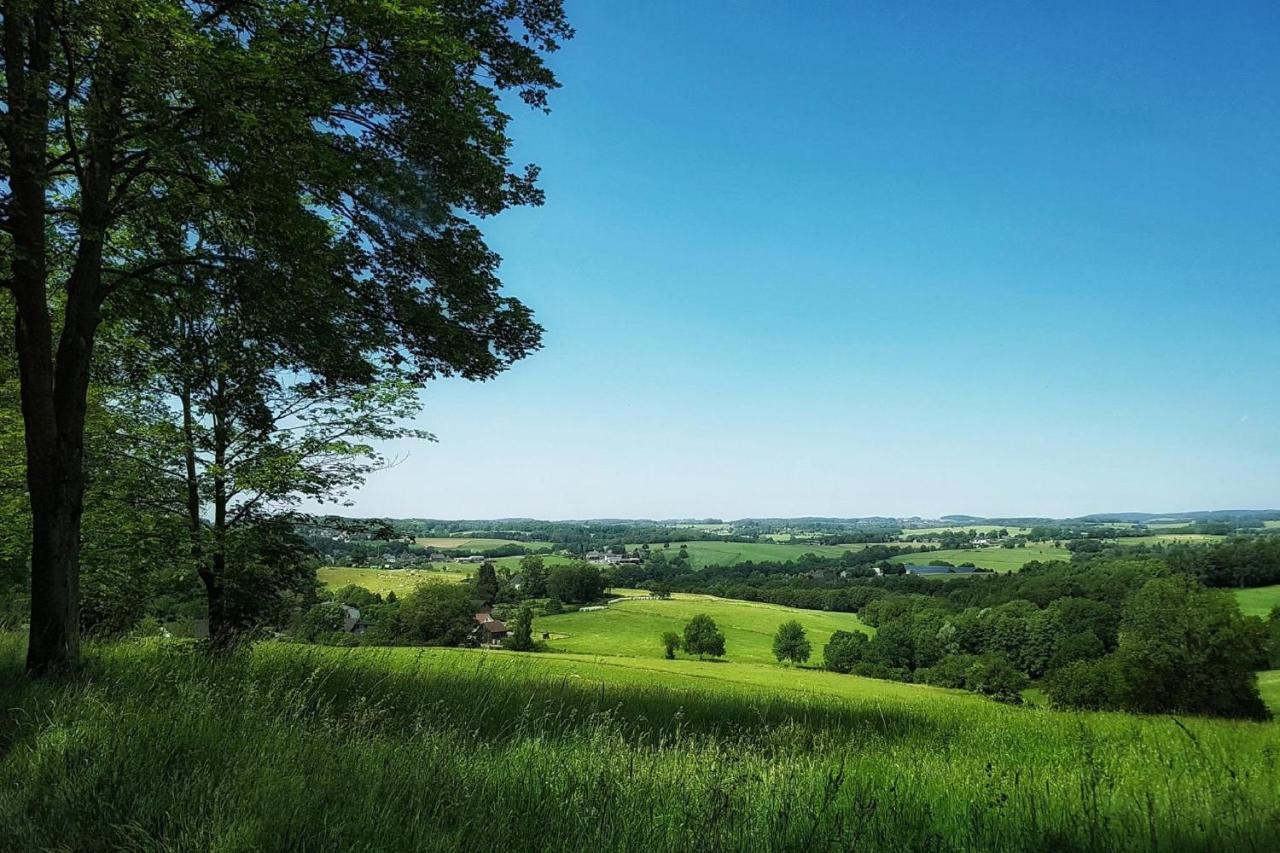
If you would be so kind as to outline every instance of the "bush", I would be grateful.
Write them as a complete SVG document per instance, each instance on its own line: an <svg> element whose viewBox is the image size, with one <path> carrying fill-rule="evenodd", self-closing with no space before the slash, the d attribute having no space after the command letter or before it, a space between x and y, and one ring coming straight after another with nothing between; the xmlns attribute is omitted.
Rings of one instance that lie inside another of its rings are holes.
<svg viewBox="0 0 1280 853"><path fill-rule="evenodd" d="M362 609L375 604L382 604L381 596L355 584L350 584L333 591L330 597L332 601Z"/></svg>
<svg viewBox="0 0 1280 853"><path fill-rule="evenodd" d="M298 634L304 639L314 642L335 633L342 633L344 614L341 604L334 602L323 602L308 609L302 616L298 629Z"/></svg>
<svg viewBox="0 0 1280 853"><path fill-rule="evenodd" d="M918 683L928 684L934 686L961 689L966 688L968 672L977 660L976 656L960 654L945 655L934 667L917 669L912 679Z"/></svg>
<svg viewBox="0 0 1280 853"><path fill-rule="evenodd" d="M868 642L867 636L861 632L838 631L834 632L824 649L824 667L833 672L850 673L856 664L862 661L866 653Z"/></svg>
<svg viewBox="0 0 1280 853"><path fill-rule="evenodd" d="M1049 673L1042 683L1051 705L1056 708L1067 709L1098 710L1118 707L1117 688L1119 680L1113 659L1100 660L1082 660L1070 663Z"/></svg>
<svg viewBox="0 0 1280 853"><path fill-rule="evenodd" d="M1021 703L1021 691L1027 687L1030 682L1026 675L1020 671L1003 655L989 654L983 656L970 665L965 675L965 685L968 690L1005 702L1016 704Z"/></svg>

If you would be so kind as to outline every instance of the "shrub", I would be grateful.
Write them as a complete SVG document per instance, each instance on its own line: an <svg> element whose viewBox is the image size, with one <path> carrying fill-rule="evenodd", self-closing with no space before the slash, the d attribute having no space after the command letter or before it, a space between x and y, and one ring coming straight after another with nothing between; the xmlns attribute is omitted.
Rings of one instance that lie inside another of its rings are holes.
<svg viewBox="0 0 1280 853"><path fill-rule="evenodd" d="M1016 704L1021 702L1021 693L1030 683L1026 675L1020 671L1003 655L995 654L983 655L970 665L966 673L965 684L967 689L1001 701Z"/></svg>
<svg viewBox="0 0 1280 853"><path fill-rule="evenodd" d="M838 631L834 632L824 649L824 667L830 671L848 673L864 658L868 643L868 638L863 632Z"/></svg>
<svg viewBox="0 0 1280 853"><path fill-rule="evenodd" d="M1100 660L1081 660L1070 663L1049 673L1042 684L1052 706L1057 708L1068 709L1098 710L1115 707L1119 704L1117 698L1118 676L1113 659Z"/></svg>
<svg viewBox="0 0 1280 853"><path fill-rule="evenodd" d="M934 667L918 669L914 674L913 680L918 683L950 688L961 689L966 687L967 676L970 669L977 660L976 656L960 654L945 655Z"/></svg>

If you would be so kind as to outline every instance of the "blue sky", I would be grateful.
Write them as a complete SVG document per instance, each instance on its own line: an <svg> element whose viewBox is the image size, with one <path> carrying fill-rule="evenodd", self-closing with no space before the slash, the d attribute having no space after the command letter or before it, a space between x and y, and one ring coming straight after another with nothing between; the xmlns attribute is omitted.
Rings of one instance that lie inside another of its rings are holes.
<svg viewBox="0 0 1280 853"><path fill-rule="evenodd" d="M1069 514L1280 506L1280 12L1274 4L947 4L607 3L567 1L579 37L553 58L562 83L549 116L518 111L516 159L541 164L547 205L509 213L485 225L510 291L531 305L546 328L544 349L491 383L440 382L427 389L421 422L440 442L389 447L402 463L373 477L348 511L360 515L566 518L803 515Z"/></svg>

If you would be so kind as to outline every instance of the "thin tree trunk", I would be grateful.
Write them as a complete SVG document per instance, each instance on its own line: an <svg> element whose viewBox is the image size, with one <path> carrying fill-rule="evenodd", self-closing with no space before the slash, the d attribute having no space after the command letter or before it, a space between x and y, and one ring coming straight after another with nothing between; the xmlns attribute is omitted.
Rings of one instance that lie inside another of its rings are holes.
<svg viewBox="0 0 1280 853"><path fill-rule="evenodd" d="M215 650L225 650L231 646L234 638L234 629L226 609L225 593L226 549L229 495L225 469L229 439L225 377L220 374L216 377L213 405L213 546L210 558L210 577L206 582L209 604L210 638Z"/></svg>

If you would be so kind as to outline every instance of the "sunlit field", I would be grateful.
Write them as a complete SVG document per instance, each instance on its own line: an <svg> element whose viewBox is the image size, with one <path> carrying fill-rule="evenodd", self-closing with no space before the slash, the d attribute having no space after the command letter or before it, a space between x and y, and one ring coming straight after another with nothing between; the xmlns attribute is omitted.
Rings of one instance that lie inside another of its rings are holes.
<svg viewBox="0 0 1280 853"><path fill-rule="evenodd" d="M1280 605L1280 584L1270 586L1235 590L1234 594L1242 612L1248 615L1267 617L1275 606Z"/></svg>
<svg viewBox="0 0 1280 853"><path fill-rule="evenodd" d="M321 567L316 570L317 578L325 588L335 589L353 584L383 595L391 591L401 597L423 583L442 582L455 582L465 579L468 575L461 572L442 570L414 569L381 569L338 567Z"/></svg>
<svg viewBox="0 0 1280 853"><path fill-rule="evenodd" d="M757 562L768 561L785 562L794 560L806 553L827 557L837 557L848 551L858 551L868 546L861 544L847 544L827 546L800 541L794 542L742 542L696 541L682 543L672 542L667 549L660 543L649 545L651 550L662 551L670 558L677 556L682 545L686 547L691 565L695 568L702 568L709 565L728 565L749 561ZM637 549L639 545L628 545L628 550ZM888 543L893 547L899 543Z"/></svg>
<svg viewBox="0 0 1280 853"><path fill-rule="evenodd" d="M1015 571L1027 563L1033 561L1069 560L1071 555L1067 549L1030 545L1024 548L1004 548L952 549L931 551L924 553L898 556L891 559L891 563L926 564L931 560L940 559L956 565L967 563L1001 572Z"/></svg>
<svg viewBox="0 0 1280 853"><path fill-rule="evenodd" d="M901 533L905 537L935 537L945 533L961 533L975 531L980 534L987 534L1005 529L1012 536L1025 535L1031 528L1024 527L976 524L977 525L964 525L918 528L904 528Z"/></svg>
<svg viewBox="0 0 1280 853"><path fill-rule="evenodd" d="M704 613L712 617L726 637L726 659L734 662L773 664L772 639L779 625L794 618L806 628L815 663L821 661L823 645L835 630L873 632L853 614L803 610L767 604L689 595L665 600L618 601L605 609L540 617L534 623L535 634L550 633L549 649L558 651L651 658L664 657L661 634L667 631L681 632L685 624L696 614Z"/></svg>
<svg viewBox="0 0 1280 853"><path fill-rule="evenodd" d="M481 551L495 549L506 545L517 544L532 550L553 547L551 542L528 542L498 538L437 537L416 537L415 543L427 548L438 548L443 550L458 549L473 551Z"/></svg>
<svg viewBox="0 0 1280 853"><path fill-rule="evenodd" d="M3 757L0 761L0 809L5 849L456 850L488 838L505 850L933 849L942 850L1271 850L1280 816L1280 729L1277 725L1011 708L966 694L811 671L735 663L588 658L444 649L342 649L270 644L212 663L188 645L148 641L90 647L85 673L67 684L20 678L21 640L0 637Z"/></svg>

